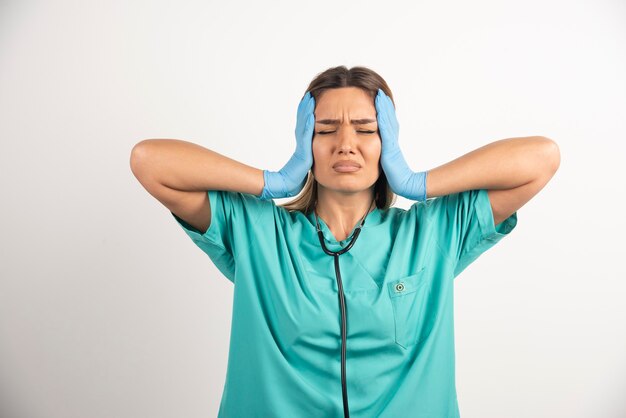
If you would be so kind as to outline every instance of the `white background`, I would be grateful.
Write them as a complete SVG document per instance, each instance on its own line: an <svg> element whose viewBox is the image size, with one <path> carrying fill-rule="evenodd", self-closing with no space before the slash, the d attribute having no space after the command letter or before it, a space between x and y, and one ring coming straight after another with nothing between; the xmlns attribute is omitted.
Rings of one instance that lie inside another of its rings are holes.
<svg viewBox="0 0 626 418"><path fill-rule="evenodd" d="M561 1L450 1L430 2L332 1L298 2L32 1L0 1L0 212L0 416L4 418L200 418L217 416L226 371L233 287L183 232L166 208L144 190L129 169L131 147L144 138L176 138L194 142L260 169L280 170L295 148L296 108L310 80L328 67L364 65L384 76L394 93L400 125L400 144L408 164L416 171L432 169L490 142L509 137L540 135L553 139L560 147L562 165L549 184L518 212L517 229L468 267L455 281L456 363L458 397L462 418L618 418L626 416L625 189L626 134L626 2L615 0ZM411 202L399 197L396 206L407 208Z"/></svg>

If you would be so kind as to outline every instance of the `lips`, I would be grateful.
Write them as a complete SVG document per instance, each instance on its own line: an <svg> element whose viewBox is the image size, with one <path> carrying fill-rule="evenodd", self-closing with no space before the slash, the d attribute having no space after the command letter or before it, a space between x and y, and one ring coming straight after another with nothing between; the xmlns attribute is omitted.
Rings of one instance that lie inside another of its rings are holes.
<svg viewBox="0 0 626 418"><path fill-rule="evenodd" d="M334 168L347 167L354 167L359 168L362 166L361 165L354 161L348 160L343 160L345 161L340 161L334 164L333 167Z"/></svg>
<svg viewBox="0 0 626 418"><path fill-rule="evenodd" d="M333 165L333 169L337 172L342 173L349 173L358 171L361 167L360 164L356 163L355 161L347 160L342 160L344 161L339 161Z"/></svg>

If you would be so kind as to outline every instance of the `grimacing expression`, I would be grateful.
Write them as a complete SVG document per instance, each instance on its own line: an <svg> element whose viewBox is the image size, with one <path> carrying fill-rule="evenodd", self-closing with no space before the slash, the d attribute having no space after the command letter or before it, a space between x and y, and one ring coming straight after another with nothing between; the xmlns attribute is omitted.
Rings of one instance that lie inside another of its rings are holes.
<svg viewBox="0 0 626 418"><path fill-rule="evenodd" d="M313 174L319 185L336 191L355 192L365 190L373 186L380 175L379 164L382 144L378 129L374 100L362 89L355 87L343 87L330 89L323 92L316 102L314 131L312 143L313 159ZM360 164L360 168L355 171L343 172L332 167L340 160L350 160Z"/></svg>

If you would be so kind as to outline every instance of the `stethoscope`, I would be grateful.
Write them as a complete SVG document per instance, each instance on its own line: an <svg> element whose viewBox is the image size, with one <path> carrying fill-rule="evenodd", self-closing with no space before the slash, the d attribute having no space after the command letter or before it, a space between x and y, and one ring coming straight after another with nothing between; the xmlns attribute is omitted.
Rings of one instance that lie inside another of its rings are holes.
<svg viewBox="0 0 626 418"><path fill-rule="evenodd" d="M341 347L341 376L344 416L345 418L349 418L349 414L348 399L346 383L346 335L347 331L346 320L346 309L342 282L339 265L339 255L345 253L351 249L359 235L362 227L365 223L365 219L371 208L371 203L370 206L359 224L354 231L352 239L348 246L339 251L335 252L329 250L325 247L323 232L321 230L315 205L314 211L317 225L316 227L318 236L322 247L326 254L334 256L334 264L338 287L339 303L341 315L341 338L342 342Z"/></svg>

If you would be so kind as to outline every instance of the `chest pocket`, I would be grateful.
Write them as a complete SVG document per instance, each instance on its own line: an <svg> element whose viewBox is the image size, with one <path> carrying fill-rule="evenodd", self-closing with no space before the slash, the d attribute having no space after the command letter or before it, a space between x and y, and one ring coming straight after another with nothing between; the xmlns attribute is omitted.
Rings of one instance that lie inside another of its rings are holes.
<svg viewBox="0 0 626 418"><path fill-rule="evenodd" d="M395 343L403 347L407 348L420 342L427 337L431 330L433 325L434 319L432 312L429 312L428 303L430 292L430 287L426 279L425 266L417 273L388 282L387 286L393 311L395 327Z"/></svg>

